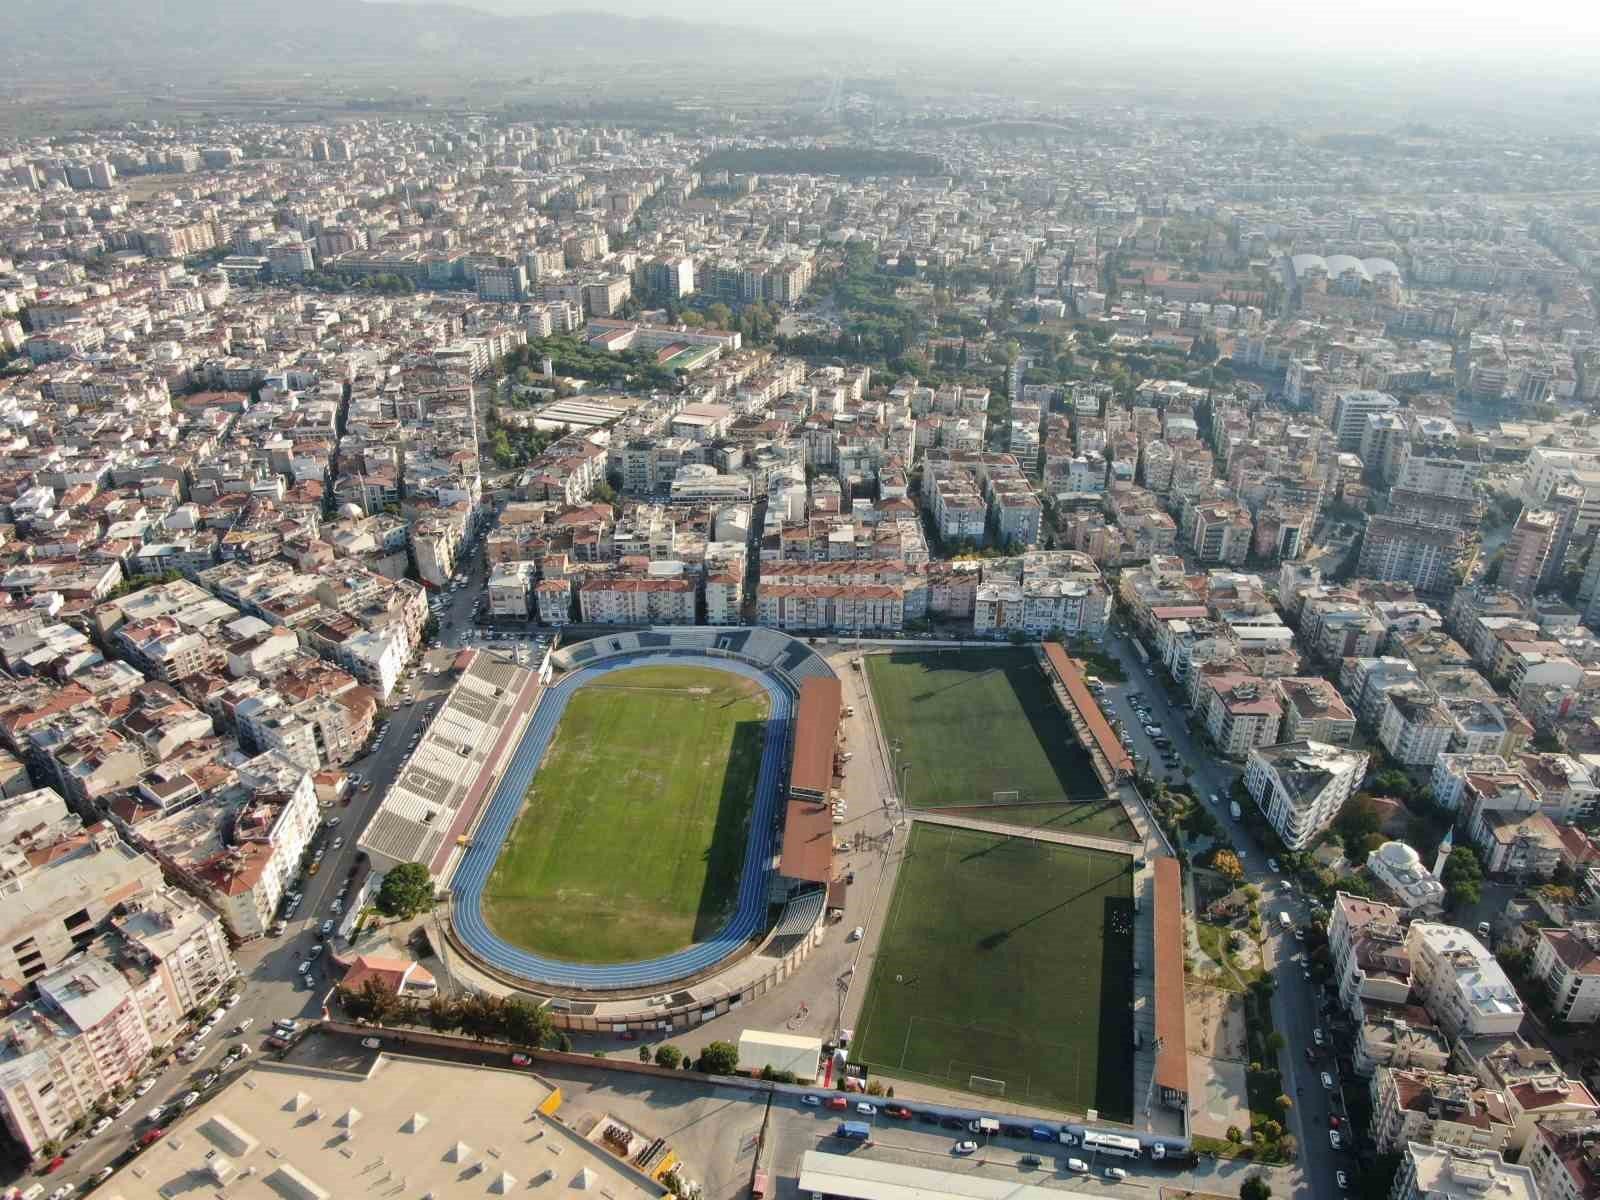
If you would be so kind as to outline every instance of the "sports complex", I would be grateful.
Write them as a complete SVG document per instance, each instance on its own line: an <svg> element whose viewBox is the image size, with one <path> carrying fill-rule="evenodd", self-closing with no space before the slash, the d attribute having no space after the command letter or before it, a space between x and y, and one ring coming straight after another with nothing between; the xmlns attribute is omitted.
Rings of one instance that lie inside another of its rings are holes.
<svg viewBox="0 0 1600 1200"><path fill-rule="evenodd" d="M819 774L821 794L806 807L823 811L838 738L839 685L831 670L805 643L768 629L691 629L615 634L560 648L546 667L546 684L450 874L451 927L459 948L484 968L522 987L559 994L646 994L704 977L773 936L802 939L820 923L831 866L831 823L819 853L785 848L785 832L814 839L818 823L810 813L785 813L803 773Z"/></svg>
<svg viewBox="0 0 1600 1200"><path fill-rule="evenodd" d="M1121 797L1128 762L1062 647L835 649L836 671L808 642L768 628L681 627L608 634L556 648L535 674L489 654L466 653L462 678L361 841L377 864L423 860L448 887L449 910L441 932L459 960L508 989L547 997L557 1026L594 1033L690 1029L782 986L829 935L827 917L848 910L864 953L850 991L851 1061L872 1074L1008 1102L1128 1121L1158 1093L1169 1108L1185 1108L1181 912L1172 860L1149 862ZM846 853L882 855L877 890L846 889ZM846 772L868 809L853 845L841 814ZM827 974L796 989L796 1002L833 995L835 979ZM845 739L846 692L861 712Z"/></svg>

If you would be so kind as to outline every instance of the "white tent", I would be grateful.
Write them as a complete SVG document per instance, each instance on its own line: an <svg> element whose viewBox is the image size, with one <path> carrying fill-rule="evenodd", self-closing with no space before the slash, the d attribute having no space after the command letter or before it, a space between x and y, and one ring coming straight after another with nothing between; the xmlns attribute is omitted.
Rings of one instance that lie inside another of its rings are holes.
<svg viewBox="0 0 1600 1200"><path fill-rule="evenodd" d="M446 1154L446 1161L461 1163L465 1162L470 1157L471 1149L465 1142L457 1141Z"/></svg>
<svg viewBox="0 0 1600 1200"><path fill-rule="evenodd" d="M413 1133L419 1132L429 1123L429 1119L425 1114L415 1111L402 1127L402 1132Z"/></svg>
<svg viewBox="0 0 1600 1200"><path fill-rule="evenodd" d="M490 1186L490 1192L497 1194L510 1194L517 1182L516 1178L507 1172L502 1172L499 1176Z"/></svg>
<svg viewBox="0 0 1600 1200"><path fill-rule="evenodd" d="M594 1171L588 1167L584 1167L574 1178L571 1186L579 1189L586 1190L593 1188L598 1182L598 1177Z"/></svg>

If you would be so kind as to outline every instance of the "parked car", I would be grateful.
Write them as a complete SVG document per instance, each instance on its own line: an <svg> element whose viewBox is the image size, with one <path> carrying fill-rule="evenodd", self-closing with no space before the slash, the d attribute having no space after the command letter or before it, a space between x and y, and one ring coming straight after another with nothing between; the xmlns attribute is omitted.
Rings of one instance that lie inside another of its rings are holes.
<svg viewBox="0 0 1600 1200"><path fill-rule="evenodd" d="M1019 1168L1028 1169L1036 1169L1042 1165L1042 1160L1038 1155L1032 1154L1027 1154L1020 1157L1018 1161Z"/></svg>
<svg viewBox="0 0 1600 1200"><path fill-rule="evenodd" d="M365 1048L372 1049L376 1049L380 1048L381 1044L380 1040L375 1037L368 1037L361 1040L361 1045Z"/></svg>
<svg viewBox="0 0 1600 1200"><path fill-rule="evenodd" d="M1081 1174L1086 1174L1090 1171L1088 1164L1082 1160L1074 1157L1067 1158L1067 1169L1071 1172Z"/></svg>
<svg viewBox="0 0 1600 1200"><path fill-rule="evenodd" d="M848 1101L842 1096L835 1096L829 1098L826 1103L826 1107L831 1110L839 1111L844 1110L848 1107Z"/></svg>
<svg viewBox="0 0 1600 1200"><path fill-rule="evenodd" d="M200 1089L204 1090L214 1086L220 1077L219 1071L209 1071L198 1080Z"/></svg>
<svg viewBox="0 0 1600 1200"><path fill-rule="evenodd" d="M110 1116L102 1117L91 1127L89 1137L96 1137L105 1132L113 1123L113 1119Z"/></svg>
<svg viewBox="0 0 1600 1200"><path fill-rule="evenodd" d="M181 1108L186 1109L193 1106L200 1098L200 1092L192 1090L183 1096L180 1103Z"/></svg>
<svg viewBox="0 0 1600 1200"><path fill-rule="evenodd" d="M905 1121L909 1121L913 1115L909 1107L890 1105L885 1108L885 1115L893 1119Z"/></svg>
<svg viewBox="0 0 1600 1200"><path fill-rule="evenodd" d="M1102 1173L1104 1177L1109 1180L1123 1180L1127 1178L1127 1171L1123 1168L1115 1166L1109 1166L1104 1168Z"/></svg>
<svg viewBox="0 0 1600 1200"><path fill-rule="evenodd" d="M1342 1190L1347 1190L1349 1182L1348 1175L1342 1170L1338 1170L1335 1175L1337 1186Z"/></svg>
<svg viewBox="0 0 1600 1200"><path fill-rule="evenodd" d="M135 1089L135 1096L142 1097L152 1090L156 1083L155 1078L147 1078L139 1083Z"/></svg>
<svg viewBox="0 0 1600 1200"><path fill-rule="evenodd" d="M231 1035L236 1036L241 1034L250 1028L253 1023L253 1018L248 1017L241 1020L231 1031Z"/></svg>
<svg viewBox="0 0 1600 1200"><path fill-rule="evenodd" d="M138 1141L139 1148L143 1148L147 1147L164 1136L165 1128L156 1128L148 1131L141 1136Z"/></svg>
<svg viewBox="0 0 1600 1200"><path fill-rule="evenodd" d="M858 1114L870 1116L876 1115L878 1110L876 1105L872 1103L864 1101L858 1101L855 1106L855 1110Z"/></svg>
<svg viewBox="0 0 1600 1200"><path fill-rule="evenodd" d="M1320 1080L1323 1087L1328 1090L1332 1090L1335 1085L1334 1078L1327 1072L1325 1071L1320 1073Z"/></svg>
<svg viewBox="0 0 1600 1200"><path fill-rule="evenodd" d="M978 1147L976 1141L968 1139L956 1142L952 1147L952 1153L959 1156L969 1155L975 1153Z"/></svg>

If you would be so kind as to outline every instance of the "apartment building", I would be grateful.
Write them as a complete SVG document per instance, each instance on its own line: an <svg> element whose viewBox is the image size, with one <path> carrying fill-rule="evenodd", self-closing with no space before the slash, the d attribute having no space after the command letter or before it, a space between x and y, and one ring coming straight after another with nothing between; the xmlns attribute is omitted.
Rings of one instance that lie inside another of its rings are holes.
<svg viewBox="0 0 1600 1200"><path fill-rule="evenodd" d="M1407 948L1412 961L1414 989L1429 1012L1449 1037L1516 1033L1526 1013L1520 998L1489 950L1471 934L1456 927L1417 920L1408 927Z"/></svg>
<svg viewBox="0 0 1600 1200"><path fill-rule="evenodd" d="M0 820L10 815L27 821L39 837L26 836L4 848L0 863L0 987L12 997L83 949L112 911L129 898L162 887L160 865L121 841L109 827L82 831L76 817L70 817L61 798L49 789L40 789L0 801Z"/></svg>
<svg viewBox="0 0 1600 1200"><path fill-rule="evenodd" d="M1512 1128L1505 1097L1496 1090L1484 1087L1477 1078L1423 1070L1378 1067L1370 1084L1372 1104L1371 1136L1379 1154L1394 1153L1407 1143L1499 1152L1506 1148Z"/></svg>
<svg viewBox="0 0 1600 1200"><path fill-rule="evenodd" d="M1504 548L1501 575L1501 587L1515 595L1530 599L1546 576L1547 563L1556 544L1560 526L1559 516L1554 510L1524 508L1513 527Z"/></svg>
<svg viewBox="0 0 1600 1200"><path fill-rule="evenodd" d="M495 564L487 584L489 613L493 616L526 619L536 612L534 589L538 580L537 564L530 561L509 561Z"/></svg>
<svg viewBox="0 0 1600 1200"><path fill-rule="evenodd" d="M1474 1150L1451 1146L1432 1146L1410 1141L1401 1151L1401 1160L1390 1193L1390 1200L1481 1200L1491 1196L1498 1200L1540 1200L1540 1193L1530 1168L1519 1165L1509 1165L1498 1152Z"/></svg>
<svg viewBox="0 0 1600 1200"><path fill-rule="evenodd" d="M0 1118L15 1141L31 1154L63 1139L74 1125L93 1115L96 1106L145 1070L153 1051L170 1044L187 1011L214 1002L236 971L215 913L176 893L153 891L125 901L105 932L66 962L33 982L38 998L0 1018Z"/></svg>
<svg viewBox="0 0 1600 1200"><path fill-rule="evenodd" d="M1365 776L1369 755L1318 741L1302 740L1293 742L1253 747L1249 752L1244 777L1245 784L1260 810L1290 850L1304 850L1331 823Z"/></svg>
<svg viewBox="0 0 1600 1200"><path fill-rule="evenodd" d="M462 540L462 527L459 522L448 520L424 519L413 522L411 529L412 550L419 577L425 584L435 589L441 589L448 586L455 571Z"/></svg>
<svg viewBox="0 0 1600 1200"><path fill-rule="evenodd" d="M1417 520L1373 515L1367 521L1357 568L1362 577L1388 581L1405 581L1424 592L1442 590L1455 584L1454 573L1465 549L1465 534L1458 529Z"/></svg>
<svg viewBox="0 0 1600 1200"><path fill-rule="evenodd" d="M1291 677L1272 679L1272 686L1278 697L1284 714L1279 737L1286 742L1309 740L1340 746L1350 745L1356 730L1355 716L1332 683L1319 676Z"/></svg>
<svg viewBox="0 0 1600 1200"><path fill-rule="evenodd" d="M1513 1128L1509 1141L1512 1150L1520 1153L1526 1148L1538 1127L1549 1122L1600 1121L1600 1106L1583 1082L1568 1077L1554 1053L1543 1046L1531 1046L1516 1034L1478 1039L1463 1038L1456 1043L1455 1062L1461 1073L1473 1073L1487 1086L1499 1089L1506 1097Z"/></svg>
<svg viewBox="0 0 1600 1200"><path fill-rule="evenodd" d="M693 580L683 576L639 576L609 574L585 578L577 587L581 621L594 624L653 625L667 624L688 625L696 623L696 588Z"/></svg>
<svg viewBox="0 0 1600 1200"><path fill-rule="evenodd" d="M1564 1121L1548 1121L1536 1126L1520 1160L1530 1168L1544 1200L1587 1200L1600 1194L1600 1121L1575 1119Z"/></svg>
<svg viewBox="0 0 1600 1200"><path fill-rule="evenodd" d="M1351 389L1337 394L1330 424L1338 441L1338 450L1350 453L1359 453L1368 427L1368 418L1373 415L1393 413L1400 408L1399 401L1390 394L1368 389Z"/></svg>
<svg viewBox="0 0 1600 1200"><path fill-rule="evenodd" d="M1244 759L1254 747L1268 746L1277 741L1282 718L1282 707L1267 681L1255 676L1225 669L1218 673L1206 668L1197 674L1195 684L1196 707L1218 752L1228 758Z"/></svg>
<svg viewBox="0 0 1600 1200"><path fill-rule="evenodd" d="M1555 1018L1569 1024L1592 1024L1600 1019L1600 925L1584 922L1563 929L1540 928L1534 941L1531 971L1547 988Z"/></svg>
<svg viewBox="0 0 1600 1200"><path fill-rule="evenodd" d="M1449 749L1454 731L1454 724L1449 713L1428 688L1417 685L1402 685L1386 691L1378 728L1378 740L1393 759L1407 767L1427 767Z"/></svg>
<svg viewBox="0 0 1600 1200"><path fill-rule="evenodd" d="M1187 544L1199 562L1242 565L1250 553L1253 526L1249 512L1235 502L1214 502L1194 505L1186 512L1184 521Z"/></svg>
<svg viewBox="0 0 1600 1200"><path fill-rule="evenodd" d="M763 584L756 595L756 623L791 631L872 632L894 632L903 628L905 617L905 588L900 585L868 583L812 584Z"/></svg>

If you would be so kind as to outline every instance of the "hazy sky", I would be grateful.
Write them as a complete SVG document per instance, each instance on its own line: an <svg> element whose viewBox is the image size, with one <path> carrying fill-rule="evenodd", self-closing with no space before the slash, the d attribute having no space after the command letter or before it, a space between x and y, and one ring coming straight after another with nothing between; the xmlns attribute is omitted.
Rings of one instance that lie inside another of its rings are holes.
<svg viewBox="0 0 1600 1200"><path fill-rule="evenodd" d="M1031 58L1055 43L1068 50L1088 44L1129 49L1155 47L1227 52L1231 48L1253 54L1294 49L1357 51L1378 58L1492 57L1535 49L1561 56L1600 58L1600 0L1234 0L1216 5L1184 0L877 0L665 0L461 0L474 7L509 13L593 10L819 33L850 32L909 45L1014 47ZM1519 75L1535 65L1525 59L1506 63Z"/></svg>

